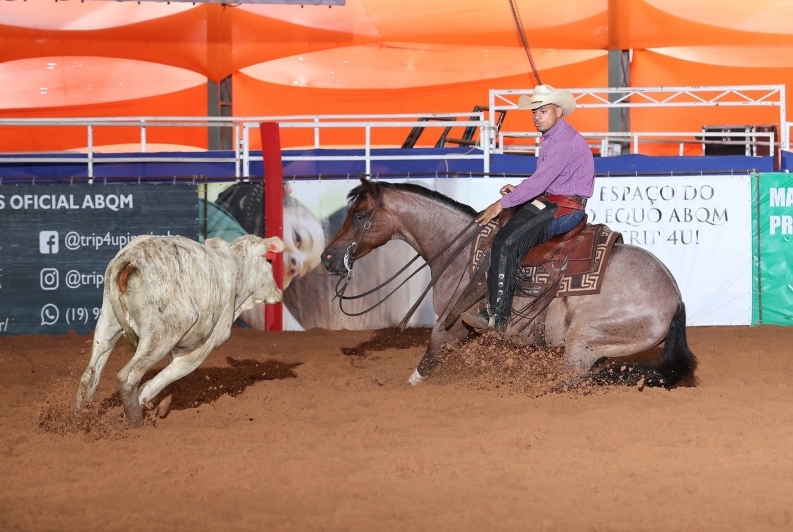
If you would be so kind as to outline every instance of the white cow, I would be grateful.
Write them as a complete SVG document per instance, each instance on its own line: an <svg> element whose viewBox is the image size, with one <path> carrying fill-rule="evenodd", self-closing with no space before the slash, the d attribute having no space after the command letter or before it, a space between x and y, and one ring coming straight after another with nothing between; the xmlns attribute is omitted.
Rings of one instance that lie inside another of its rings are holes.
<svg viewBox="0 0 793 532"><path fill-rule="evenodd" d="M135 354L118 375L119 389L127 417L133 425L142 425L142 405L153 399L169 384L193 371L213 349L228 338L234 321L241 312L261 302L274 304L282 301L282 294L274 282L267 255L282 252L285 244L277 237L264 239L251 235L241 236L230 244L218 238L207 239L204 245L180 236L146 236L136 237L112 259L106 269L102 308L94 334L91 359L79 385L76 410L78 414L90 401L97 388L103 368L118 339L123 333ZM138 390L140 381L148 369L169 354L172 362Z"/></svg>

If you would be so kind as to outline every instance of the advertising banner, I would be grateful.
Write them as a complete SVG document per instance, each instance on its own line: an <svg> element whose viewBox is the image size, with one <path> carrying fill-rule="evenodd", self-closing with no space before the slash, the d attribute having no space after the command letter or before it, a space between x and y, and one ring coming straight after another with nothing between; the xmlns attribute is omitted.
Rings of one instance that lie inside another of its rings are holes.
<svg viewBox="0 0 793 532"><path fill-rule="evenodd" d="M80 334L92 332L101 307L106 265L135 236L143 234L181 235L197 239L197 190L193 185L175 184L168 185L37 185L0 187L0 217L2 224L0 235L0 334L61 334L72 330Z"/></svg>
<svg viewBox="0 0 793 532"><path fill-rule="evenodd" d="M754 310L752 320L753 324L793 325L793 244L793 177L788 173L764 173L753 176L752 203L756 208L753 213L754 293Z"/></svg>
<svg viewBox="0 0 793 532"><path fill-rule="evenodd" d="M586 206L590 223L602 223L623 234L625 243L647 249L666 265L678 283L686 306L689 325L747 325L751 322L752 288L750 176L715 175L686 177L656 176L630 177L597 177L593 196ZM426 287L431 277L428 269L421 270L383 304L365 312L384 298L413 268L390 284L359 300L344 302L344 312L340 311L335 291L338 278L329 275L320 261L321 252L340 228L348 209L346 198L349 191L359 185L358 178L344 180L292 180L285 183L284 222L285 254L284 329L296 330L318 327L332 329L373 329L397 325ZM216 228L207 235L232 239L242 233L261 231L262 201L260 185L239 183L209 196L219 209L209 226ZM439 192L480 211L500 197L499 190L505 183L518 184L521 178L394 178L387 181L414 183ZM403 241L393 240L356 262L354 275L347 296L361 294L377 287L391 277L415 255L415 251ZM434 326L435 320L430 293L409 322L411 326ZM241 317L252 327L263 328L263 313L248 312Z"/></svg>
<svg viewBox="0 0 793 532"><path fill-rule="evenodd" d="M589 223L603 223L613 230L621 232L625 243L643 248L651 252L664 263L676 279L686 305L688 325L747 325L751 323L752 296L750 176L714 175L710 176L677 176L596 177L593 197L588 201L586 210ZM500 188L507 183L517 185L521 179L490 178L450 180L442 186L456 189L456 199L468 203L478 210L484 209L498 197Z"/></svg>
<svg viewBox="0 0 793 532"><path fill-rule="evenodd" d="M596 179L594 195L586 207L590 223L603 223L623 234L624 242L644 248L656 255L672 272L681 290L686 305L688 325L749 325L751 321L752 289L750 176L716 175L676 177L668 176L601 178Z"/></svg>

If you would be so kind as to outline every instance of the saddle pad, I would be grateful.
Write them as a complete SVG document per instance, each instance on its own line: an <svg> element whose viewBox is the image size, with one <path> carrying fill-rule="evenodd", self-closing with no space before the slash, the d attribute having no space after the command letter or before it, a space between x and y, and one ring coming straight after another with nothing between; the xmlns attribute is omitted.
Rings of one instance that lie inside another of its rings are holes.
<svg viewBox="0 0 793 532"><path fill-rule="evenodd" d="M586 230L594 232L594 246L585 246L593 251L592 261L575 261L579 269L575 271L566 272L560 284L556 297L578 296L596 294L600 292L603 279L603 274L614 244L622 242L622 234L613 231L603 224L588 226ZM555 258L547 264L522 267L519 282L520 289L527 295L540 293L547 285L555 281L558 268L550 268L551 272L547 266L552 262L557 262L560 258ZM592 266L582 271L580 265L586 262Z"/></svg>
<svg viewBox="0 0 793 532"><path fill-rule="evenodd" d="M582 233L595 233L591 236L593 245L578 246L577 253L573 260L575 267L570 269L570 262L560 286L557 297L599 294L602 282L604 266L607 262L614 244L622 242L622 234L613 231L604 224L586 225ZM521 291L527 295L538 294L554 280L564 258L556 254L545 263L534 266L523 266L519 275L519 284ZM500 226L498 220L494 219L481 230L472 244L472 248L470 267L473 274L490 249L494 237ZM584 250L590 251L585 258L582 254Z"/></svg>
<svg viewBox="0 0 793 532"><path fill-rule="evenodd" d="M490 221L487 225L482 228L472 243L471 264L470 264L472 276L482 261L486 254L490 252L492 241L500 226L498 217Z"/></svg>

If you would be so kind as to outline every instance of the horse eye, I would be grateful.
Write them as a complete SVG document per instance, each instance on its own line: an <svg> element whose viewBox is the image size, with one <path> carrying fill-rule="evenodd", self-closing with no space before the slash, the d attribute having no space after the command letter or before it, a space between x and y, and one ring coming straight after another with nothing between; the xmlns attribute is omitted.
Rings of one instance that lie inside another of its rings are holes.
<svg viewBox="0 0 793 532"><path fill-rule="evenodd" d="M354 214L354 220L359 221L359 220L363 220L366 216L365 213L361 212Z"/></svg>

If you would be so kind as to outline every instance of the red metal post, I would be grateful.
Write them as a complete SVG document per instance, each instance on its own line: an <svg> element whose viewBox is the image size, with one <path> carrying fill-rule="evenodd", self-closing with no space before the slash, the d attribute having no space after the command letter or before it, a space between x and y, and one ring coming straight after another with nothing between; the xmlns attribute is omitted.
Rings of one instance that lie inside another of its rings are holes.
<svg viewBox="0 0 793 532"><path fill-rule="evenodd" d="M275 122L260 123L264 172L264 237L277 236L283 239L283 174L279 125ZM282 331L283 319L282 304L265 305L265 330L272 331ZM273 276L278 287L283 289L284 266L282 256L277 255L273 263Z"/></svg>

